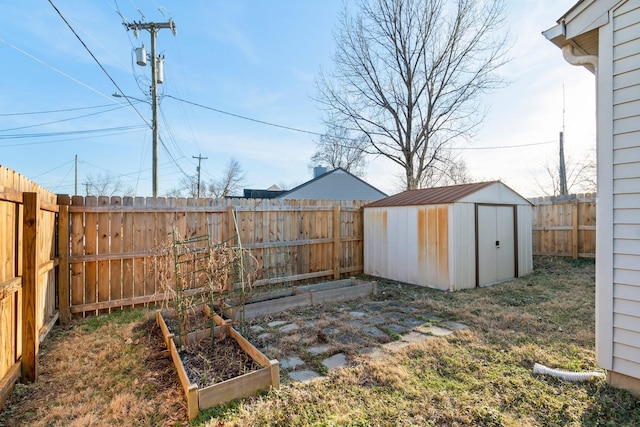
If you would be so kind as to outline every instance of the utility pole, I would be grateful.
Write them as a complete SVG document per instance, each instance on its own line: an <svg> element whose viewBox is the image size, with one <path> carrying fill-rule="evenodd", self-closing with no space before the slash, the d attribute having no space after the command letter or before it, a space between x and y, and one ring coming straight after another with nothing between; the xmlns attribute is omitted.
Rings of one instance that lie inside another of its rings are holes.
<svg viewBox="0 0 640 427"><path fill-rule="evenodd" d="M157 114L158 104L157 87L158 81L157 66L156 47L156 37L158 29L171 29L175 37L176 31L175 23L171 20L167 22L161 23L145 23L141 22L123 23L127 30L133 30L136 37L138 36L138 30L149 30L151 41L151 88L152 110L152 187L153 198L156 198L158 194L158 123Z"/></svg>
<svg viewBox="0 0 640 427"><path fill-rule="evenodd" d="M197 176L197 198L200 198L201 182L201 161L207 159L207 157L202 157L200 153L198 156L191 156L195 159L198 159Z"/></svg>
<svg viewBox="0 0 640 427"><path fill-rule="evenodd" d="M75 158L75 190L74 195L78 196L78 156L76 153Z"/></svg>
<svg viewBox="0 0 640 427"><path fill-rule="evenodd" d="M564 142L565 120L565 98L564 83L563 86L563 97L562 120L562 131L560 132L559 139L559 189L560 195L564 196L568 194L567 183L566 171L564 151Z"/></svg>
<svg viewBox="0 0 640 427"><path fill-rule="evenodd" d="M559 140L559 187L560 195L568 195L566 172L564 150L564 133L560 131Z"/></svg>

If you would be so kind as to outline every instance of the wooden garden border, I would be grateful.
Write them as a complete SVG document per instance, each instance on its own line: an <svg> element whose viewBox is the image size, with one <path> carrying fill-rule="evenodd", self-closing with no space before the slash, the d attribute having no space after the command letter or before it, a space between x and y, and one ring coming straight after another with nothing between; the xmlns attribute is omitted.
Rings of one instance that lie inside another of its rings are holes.
<svg viewBox="0 0 640 427"><path fill-rule="evenodd" d="M161 311L156 311L156 320L161 329L165 343L166 343L179 376L181 384L187 400L188 413L189 419L195 418L200 411L239 398L255 395L259 390L279 389L279 360L270 360L265 356L224 320L218 316L214 316L215 320L218 325L215 332L216 336L227 335L236 341L240 346L255 362L259 364L262 368L225 381L201 388L190 382L177 349L176 343L179 343L179 338L168 330ZM203 330L188 334L187 341L195 340L207 333L211 330Z"/></svg>
<svg viewBox="0 0 640 427"><path fill-rule="evenodd" d="M244 319L249 319L269 314L279 313L288 309L307 306L313 306L325 303L352 299L377 293L377 283L352 278L296 287L283 290L278 290L260 295L260 301L250 302L244 305ZM239 320L241 314L240 309L229 308L224 311L225 317L235 320Z"/></svg>

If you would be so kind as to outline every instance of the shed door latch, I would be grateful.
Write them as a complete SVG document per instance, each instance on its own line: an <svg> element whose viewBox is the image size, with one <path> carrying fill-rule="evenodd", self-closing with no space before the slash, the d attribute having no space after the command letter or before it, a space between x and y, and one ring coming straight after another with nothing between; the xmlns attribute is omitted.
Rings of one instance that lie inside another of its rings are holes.
<svg viewBox="0 0 640 427"><path fill-rule="evenodd" d="M500 241L498 240L497 239L495 243L497 248L498 247L500 246Z"/></svg>

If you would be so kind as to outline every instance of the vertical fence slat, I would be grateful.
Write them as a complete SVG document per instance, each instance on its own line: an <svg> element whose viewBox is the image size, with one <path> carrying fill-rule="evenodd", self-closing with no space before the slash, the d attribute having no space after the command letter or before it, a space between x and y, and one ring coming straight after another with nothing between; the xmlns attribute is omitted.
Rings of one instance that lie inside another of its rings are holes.
<svg viewBox="0 0 640 427"><path fill-rule="evenodd" d="M22 381L32 382L37 379L38 351L38 334L36 320L37 287L38 267L37 242L39 207L39 201L37 193L27 192L23 194L23 216L22 261L22 366Z"/></svg>
<svg viewBox="0 0 640 427"><path fill-rule="evenodd" d="M146 215L143 211L134 213L133 226L133 252L138 253L144 251L145 245L145 237L144 239L145 229ZM133 261L133 297L139 297L144 296L144 259L136 256ZM134 207L143 208L145 207L145 197L134 197Z"/></svg>
<svg viewBox="0 0 640 427"><path fill-rule="evenodd" d="M333 206L333 222L332 226L333 236L333 246L332 250L333 252L332 267L333 271L334 279L338 279L340 278L341 250L340 226L341 210L339 205Z"/></svg>
<svg viewBox="0 0 640 427"><path fill-rule="evenodd" d="M58 299L60 318L60 322L65 326L70 320L70 313L69 309L70 303L70 268L69 264L70 242L69 217L69 208L70 200L68 196L58 197L59 212L58 217L58 256L59 260L58 265Z"/></svg>
<svg viewBox="0 0 640 427"><path fill-rule="evenodd" d="M121 207L122 203L121 197L117 196L112 196L109 202L110 207L114 208L109 214L109 226L110 236L109 255L123 254L123 248L122 244L123 240L122 222L123 212L114 209ZM110 272L109 276L110 284L109 288L110 300L118 300L122 299L122 267L123 263L121 259L112 259L110 262Z"/></svg>
<svg viewBox="0 0 640 427"><path fill-rule="evenodd" d="M131 211L127 210L123 213L123 227L122 240L123 250L125 254L131 254L134 249L134 221L135 213ZM122 298L126 299L134 297L134 283L133 279L134 271L134 262L132 258L126 256L123 260ZM123 197L123 206L127 207L131 207L134 205L134 201L132 197Z"/></svg>
<svg viewBox="0 0 640 427"><path fill-rule="evenodd" d="M110 252L110 243L111 237L109 212L100 212L97 216L97 253L100 255L108 255ZM109 260L102 260L97 263L97 302L105 302L110 300L110 267ZM109 206L110 200L108 196L100 196L98 199L98 206L103 207ZM103 310L100 312L107 312L110 310Z"/></svg>
<svg viewBox="0 0 640 427"><path fill-rule="evenodd" d="M85 214L85 224L84 231L85 239L84 243L85 249L85 255L97 255L97 213L90 211ZM84 279L85 287L85 303L93 303L97 302L97 263L95 260L85 262L85 275ZM97 207L97 197L93 196L88 196L85 200L85 205L89 207Z"/></svg>
<svg viewBox="0 0 640 427"><path fill-rule="evenodd" d="M84 213L75 211L70 214L71 228L71 257L79 257L84 255ZM71 264L71 306L78 306L85 303L84 292L84 263L80 261L76 261ZM72 199L72 206L77 207L84 205L84 198L79 196L74 196Z"/></svg>

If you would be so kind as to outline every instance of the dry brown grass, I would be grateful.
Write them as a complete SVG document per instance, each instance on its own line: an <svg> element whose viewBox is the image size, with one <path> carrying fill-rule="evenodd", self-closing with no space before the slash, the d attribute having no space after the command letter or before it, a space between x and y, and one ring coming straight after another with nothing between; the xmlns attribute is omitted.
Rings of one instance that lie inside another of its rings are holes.
<svg viewBox="0 0 640 427"><path fill-rule="evenodd" d="M58 426L145 425L153 426L181 424L186 418L186 406L176 373L154 321L153 312L144 309L113 314L99 319L93 318L74 322L66 329L56 328L43 345L40 357L38 382L29 385L18 384L8 400L0 417L0 426Z"/></svg>
<svg viewBox="0 0 640 427"><path fill-rule="evenodd" d="M550 426L640 425L640 401L600 380L584 383L568 383L555 378L532 374L533 363L572 370L596 370L594 347L594 262L545 258L536 260L535 273L525 278L483 289L450 293L390 283L380 283L376 300L397 301L416 308L422 315L432 314L469 325L470 329L412 345L377 361L358 356L349 345L332 344L329 354L344 350L355 364L309 383L284 382L280 390L204 411L192 425L221 426ZM150 334L150 311L136 310L74 322L70 329L57 329L47 338L40 359L40 378L35 385L18 385L0 415L0 426L125 425L157 425L186 424L185 402L175 372L158 335ZM268 357L282 357L323 338L304 329L287 336L277 336L262 343ZM290 321L317 314L317 329L336 327L354 334L334 306L286 312ZM349 303L348 311L371 301L365 299Z"/></svg>

